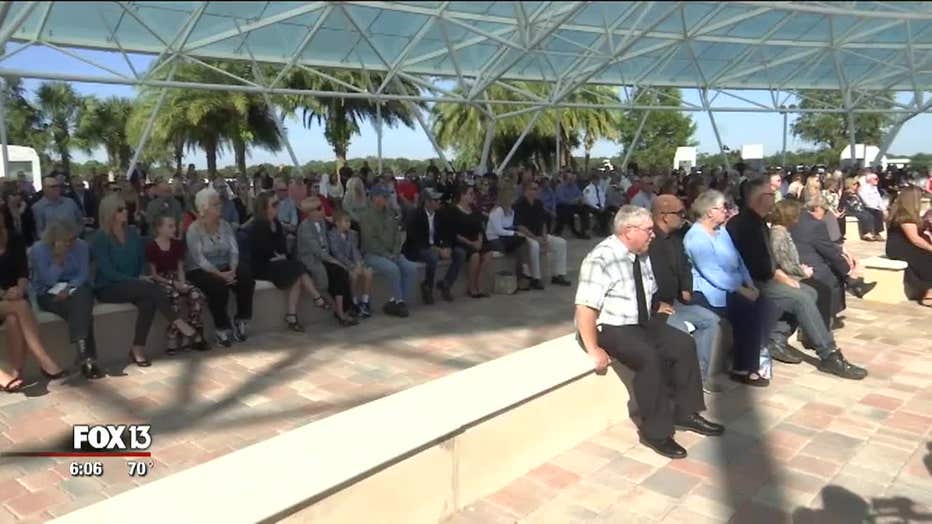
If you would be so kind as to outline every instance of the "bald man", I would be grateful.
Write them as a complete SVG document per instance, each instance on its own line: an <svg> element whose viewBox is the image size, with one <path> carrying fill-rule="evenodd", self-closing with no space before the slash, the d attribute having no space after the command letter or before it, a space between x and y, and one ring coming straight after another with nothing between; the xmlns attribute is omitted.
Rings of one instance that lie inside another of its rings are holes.
<svg viewBox="0 0 932 524"><path fill-rule="evenodd" d="M692 269L683 246L682 237L678 233L684 224L686 216L684 204L675 195L660 195L653 201L652 210L655 237L648 251L659 290L653 297L653 310L659 315L665 315L667 324L683 332L690 333L688 324L692 326L704 391L710 393L720 392L721 388L709 380L711 355L720 338L720 317L712 311L692 302Z"/></svg>

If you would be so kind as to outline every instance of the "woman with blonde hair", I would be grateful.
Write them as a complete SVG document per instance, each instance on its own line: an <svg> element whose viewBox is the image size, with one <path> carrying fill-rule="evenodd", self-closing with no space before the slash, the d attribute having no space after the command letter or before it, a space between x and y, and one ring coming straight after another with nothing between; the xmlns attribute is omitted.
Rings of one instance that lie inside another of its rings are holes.
<svg viewBox="0 0 932 524"><path fill-rule="evenodd" d="M0 323L6 331L8 360L13 369L13 374L8 374L0 369L0 391L15 392L23 388L22 370L27 350L35 356L44 375L50 379L56 379L64 376L64 372L46 351L39 337L39 328L28 298L28 278L29 274L25 244L17 234L8 228L4 216L0 213Z"/></svg>
<svg viewBox="0 0 932 524"><path fill-rule="evenodd" d="M932 307L932 244L920 234L920 217L922 190L917 187L910 187L900 191L891 208L888 235L886 242L886 254L888 258L905 261L908 265L905 278L909 298L917 300L922 306Z"/></svg>
<svg viewBox="0 0 932 524"><path fill-rule="evenodd" d="M119 195L110 194L101 201L99 209L99 229L90 244L96 265L94 288L97 300L107 303L132 303L138 310L133 341L129 353L130 361L141 367L149 367L151 363L145 354L145 346L154 316L157 310L186 337L195 337L196 330L172 309L169 299L149 277L144 276L145 263L144 244L136 228L128 225L126 203Z"/></svg>
<svg viewBox="0 0 932 524"><path fill-rule="evenodd" d="M350 216L353 221L358 221L358 213L363 209L368 207L368 202L365 185L360 177L354 175L347 183L345 193L342 200L342 209Z"/></svg>

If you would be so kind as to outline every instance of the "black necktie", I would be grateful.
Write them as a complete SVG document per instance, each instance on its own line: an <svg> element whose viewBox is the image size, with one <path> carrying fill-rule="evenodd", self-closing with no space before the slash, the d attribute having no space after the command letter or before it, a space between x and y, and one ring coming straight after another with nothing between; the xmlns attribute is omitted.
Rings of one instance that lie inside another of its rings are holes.
<svg viewBox="0 0 932 524"><path fill-rule="evenodd" d="M649 314L646 301L645 291L643 285L640 257L636 256L633 267L634 267L633 273L634 275L636 296L638 312L638 325L645 326L649 319Z"/></svg>

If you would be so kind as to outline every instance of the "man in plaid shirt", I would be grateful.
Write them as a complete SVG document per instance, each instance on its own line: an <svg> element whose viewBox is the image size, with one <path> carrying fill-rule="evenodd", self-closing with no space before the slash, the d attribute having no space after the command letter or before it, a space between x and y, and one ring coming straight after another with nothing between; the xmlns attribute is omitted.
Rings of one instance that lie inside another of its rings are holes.
<svg viewBox="0 0 932 524"><path fill-rule="evenodd" d="M673 439L674 429L688 430L711 436L722 435L724 427L706 420L697 413L705 409L695 343L689 335L667 325L664 315L652 316L650 310L651 298L658 289L647 252L654 234L651 214L645 209L628 205L621 207L614 220L614 234L597 245L582 262L575 302L576 308L575 320L581 344L594 361L596 372L604 372L614 358L635 372L634 396L639 408L641 419L639 434L641 442L663 456L671 458L684 458L687 452ZM674 314L670 304L658 302L654 313Z"/></svg>

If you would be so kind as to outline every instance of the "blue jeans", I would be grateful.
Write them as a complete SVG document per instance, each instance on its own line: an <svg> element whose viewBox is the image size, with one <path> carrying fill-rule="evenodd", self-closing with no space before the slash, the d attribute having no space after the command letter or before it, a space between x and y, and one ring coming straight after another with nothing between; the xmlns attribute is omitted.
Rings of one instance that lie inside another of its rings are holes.
<svg viewBox="0 0 932 524"><path fill-rule="evenodd" d="M392 298L401 301L406 301L409 294L410 284L416 279L417 273L417 266L402 255L400 255L394 260L381 256L370 254L366 254L364 258L366 264L373 268L375 272L385 276L389 279L392 287Z"/></svg>
<svg viewBox="0 0 932 524"><path fill-rule="evenodd" d="M773 280L757 284L762 296L773 304L778 314L784 315L777 322L770 335L770 341L775 344L786 345L788 339L796 329L800 328L815 350L820 359L824 359L837 349L835 340L833 335L826 325L817 306L817 291L810 286L801 283L799 288L794 288Z"/></svg>
<svg viewBox="0 0 932 524"><path fill-rule="evenodd" d="M695 328L693 335L695 342L702 380L708 379L711 356L713 351L720 339L720 318L716 313L698 305L686 305L676 300L673 306L675 313L667 318L667 324L683 332L689 333L685 322L692 324Z"/></svg>
<svg viewBox="0 0 932 524"><path fill-rule="evenodd" d="M425 277L425 282L432 290L435 285L435 276L439 258L438 253L432 248L428 248L419 251L417 260L426 264ZM443 282L447 288L452 288L456 281L462 266L466 258L465 252L459 248L453 248L451 255L451 262L447 269Z"/></svg>

